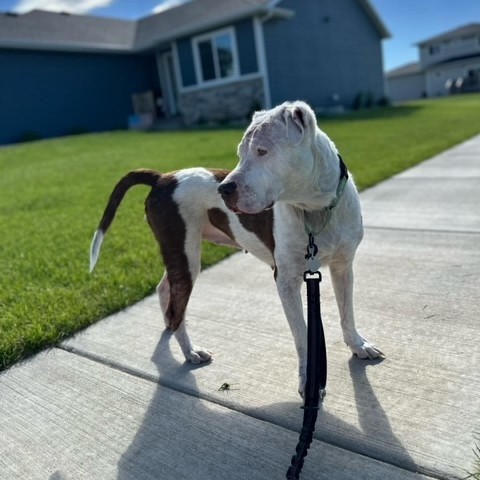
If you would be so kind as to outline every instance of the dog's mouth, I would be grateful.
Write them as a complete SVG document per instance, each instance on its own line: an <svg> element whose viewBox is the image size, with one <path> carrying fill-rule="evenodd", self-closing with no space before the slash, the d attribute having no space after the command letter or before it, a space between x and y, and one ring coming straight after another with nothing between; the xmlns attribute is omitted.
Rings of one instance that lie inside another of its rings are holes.
<svg viewBox="0 0 480 480"><path fill-rule="evenodd" d="M238 215L241 214L245 213L243 212L235 206L234 205L230 205L229 207L228 205L229 210Z"/></svg>
<svg viewBox="0 0 480 480"><path fill-rule="evenodd" d="M269 203L264 207L258 207L259 202L257 198L249 198L257 196L253 194L252 188L248 185L244 186L242 195L239 194L239 188L236 181L224 181L218 187L218 191L227 208L232 212L238 215L243 214L247 214L254 215L272 209L274 205L273 201Z"/></svg>
<svg viewBox="0 0 480 480"><path fill-rule="evenodd" d="M239 209L237 205L231 205L233 204L227 205L227 206L229 210L238 215L245 214L255 215L256 214L273 209L274 203L275 202L271 202L268 206L263 209L258 211L259 212L246 212Z"/></svg>

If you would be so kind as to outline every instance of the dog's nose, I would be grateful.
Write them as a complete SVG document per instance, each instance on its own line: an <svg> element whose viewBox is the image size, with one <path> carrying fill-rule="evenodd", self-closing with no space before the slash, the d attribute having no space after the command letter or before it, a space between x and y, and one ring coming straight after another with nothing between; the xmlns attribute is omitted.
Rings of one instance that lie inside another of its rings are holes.
<svg viewBox="0 0 480 480"><path fill-rule="evenodd" d="M225 196L229 196L233 194L237 189L237 185L236 183L232 181L232 182L223 183L218 187L218 191L221 195Z"/></svg>

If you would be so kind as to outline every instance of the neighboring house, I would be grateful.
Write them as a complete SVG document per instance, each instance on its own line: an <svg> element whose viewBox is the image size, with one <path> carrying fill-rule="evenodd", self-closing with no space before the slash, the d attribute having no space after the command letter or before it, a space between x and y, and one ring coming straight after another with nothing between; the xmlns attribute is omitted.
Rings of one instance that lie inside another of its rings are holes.
<svg viewBox="0 0 480 480"><path fill-rule="evenodd" d="M414 62L392 70L386 74L387 94L390 100L397 101L402 101L419 98L426 96L425 81L425 74L419 62Z"/></svg>
<svg viewBox="0 0 480 480"><path fill-rule="evenodd" d="M391 71L387 73L387 92L391 99L398 101L426 97L440 96L459 92L480 91L480 23L473 23L453 30L418 43L420 62L409 64Z"/></svg>
<svg viewBox="0 0 480 480"><path fill-rule="evenodd" d="M14 142L30 131L45 137L66 134L76 130L98 131L126 127L128 115L132 114L132 95L147 91L153 91L159 107L159 115L181 116L186 125L210 121L222 122L231 119L247 119L253 110L270 107L286 100L304 99L315 108L330 107L336 104L350 106L359 92L368 93L376 100L384 96L384 84L381 40L388 37L389 33L368 0L192 0L175 8L135 21L122 21L105 18L34 11L22 15L0 14L0 143Z"/></svg>

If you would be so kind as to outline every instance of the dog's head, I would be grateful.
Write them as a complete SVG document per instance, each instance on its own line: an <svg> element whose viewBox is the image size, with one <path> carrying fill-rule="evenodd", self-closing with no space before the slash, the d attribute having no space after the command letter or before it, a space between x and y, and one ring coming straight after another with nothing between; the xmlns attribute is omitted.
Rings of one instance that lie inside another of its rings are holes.
<svg viewBox="0 0 480 480"><path fill-rule="evenodd" d="M228 208L237 213L257 213L270 208L279 200L296 201L291 195L297 195L304 188L302 184L314 168L313 145L318 130L314 113L306 103L299 101L295 102L287 102L270 110L256 112L238 147L239 163L217 188Z"/></svg>

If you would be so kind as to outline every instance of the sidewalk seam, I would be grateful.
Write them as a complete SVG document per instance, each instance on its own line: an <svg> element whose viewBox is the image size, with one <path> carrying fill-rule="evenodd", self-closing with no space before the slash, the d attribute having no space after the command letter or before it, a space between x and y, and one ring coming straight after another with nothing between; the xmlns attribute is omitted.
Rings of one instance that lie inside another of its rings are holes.
<svg viewBox="0 0 480 480"><path fill-rule="evenodd" d="M375 226L364 225L364 229L386 230L397 231L417 232L424 233L450 234L478 235L480 235L480 231L464 230L453 230L431 229L423 229L404 227Z"/></svg>

